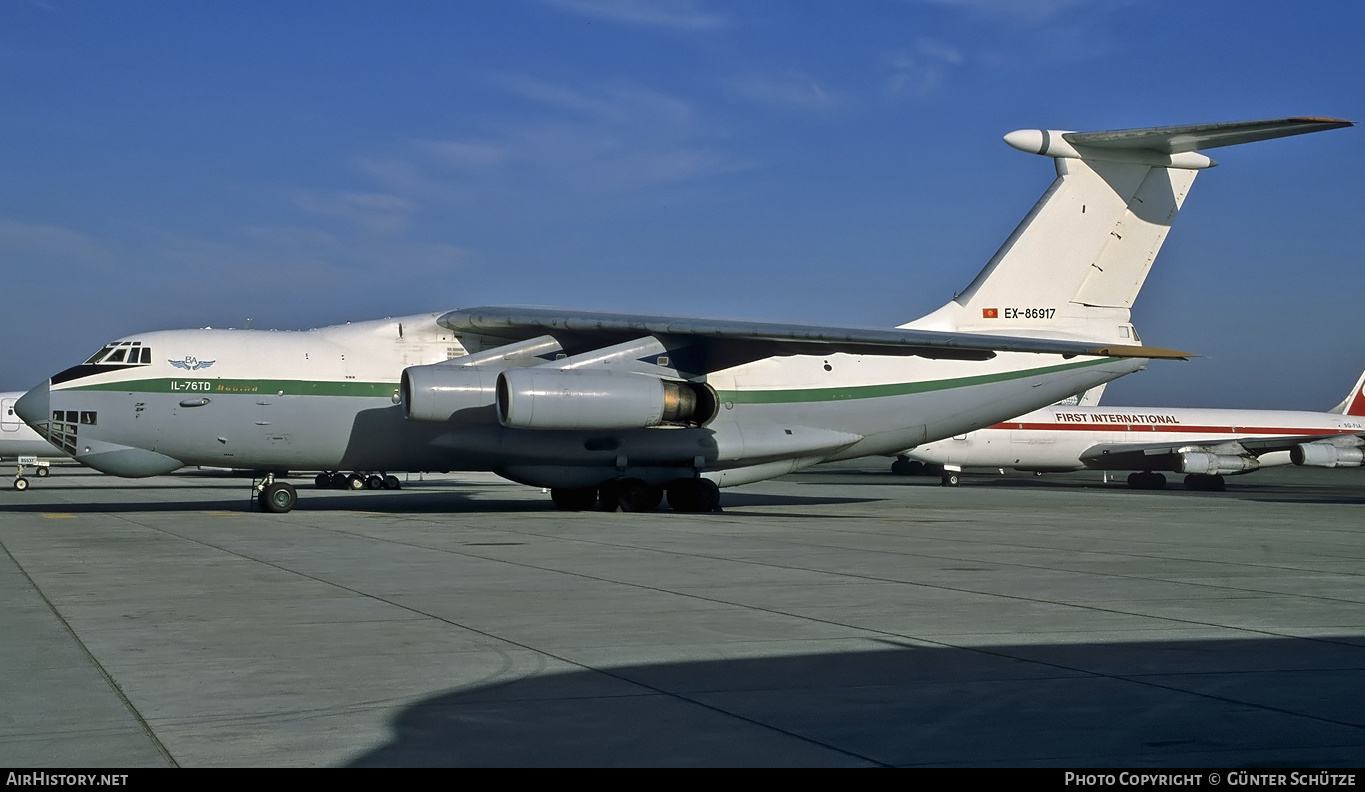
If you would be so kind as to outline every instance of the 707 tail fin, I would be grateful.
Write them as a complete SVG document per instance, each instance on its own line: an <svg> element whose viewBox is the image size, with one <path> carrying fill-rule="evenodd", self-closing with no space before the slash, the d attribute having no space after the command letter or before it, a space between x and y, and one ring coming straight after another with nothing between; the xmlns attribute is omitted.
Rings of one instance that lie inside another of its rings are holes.
<svg viewBox="0 0 1365 792"><path fill-rule="evenodd" d="M1019 130L1005 136L1006 143L1022 151L1053 157L1058 177L973 282L948 305L904 327L1074 338L1109 342L1137 343L1129 311L1198 171L1217 164L1198 150L1349 126L1353 123L1336 119L1296 117L1283 119L1094 132Z"/></svg>
<svg viewBox="0 0 1365 792"><path fill-rule="evenodd" d="M1354 416L1365 416L1365 373L1364 371L1352 390L1342 402L1328 412Z"/></svg>

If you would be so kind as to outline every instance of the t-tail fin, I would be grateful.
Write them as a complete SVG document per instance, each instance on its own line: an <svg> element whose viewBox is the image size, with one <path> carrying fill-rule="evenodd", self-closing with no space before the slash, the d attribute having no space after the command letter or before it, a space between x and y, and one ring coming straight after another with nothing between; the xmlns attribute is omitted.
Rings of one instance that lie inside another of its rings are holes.
<svg viewBox="0 0 1365 792"><path fill-rule="evenodd" d="M1360 376L1352 390L1342 402L1328 412L1356 416L1365 416L1365 372Z"/></svg>
<svg viewBox="0 0 1365 792"><path fill-rule="evenodd" d="M1095 132L1019 130L1005 136L1006 143L1022 151L1053 157L1056 163L1057 179L971 284L943 308L903 327L1053 337L1069 337L1108 342L1139 343L1130 321L1130 309L1198 171L1217 164L1197 150L1350 126L1349 120L1298 118Z"/></svg>

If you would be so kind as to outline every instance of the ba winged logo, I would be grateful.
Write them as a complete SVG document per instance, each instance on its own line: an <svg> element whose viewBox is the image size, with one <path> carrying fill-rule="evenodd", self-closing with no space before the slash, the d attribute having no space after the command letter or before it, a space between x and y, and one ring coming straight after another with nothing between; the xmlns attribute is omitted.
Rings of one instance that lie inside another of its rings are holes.
<svg viewBox="0 0 1365 792"><path fill-rule="evenodd" d="M187 355L181 360L167 360L170 364L178 368L192 371L206 368L211 366L217 361L209 360L200 360L192 355Z"/></svg>

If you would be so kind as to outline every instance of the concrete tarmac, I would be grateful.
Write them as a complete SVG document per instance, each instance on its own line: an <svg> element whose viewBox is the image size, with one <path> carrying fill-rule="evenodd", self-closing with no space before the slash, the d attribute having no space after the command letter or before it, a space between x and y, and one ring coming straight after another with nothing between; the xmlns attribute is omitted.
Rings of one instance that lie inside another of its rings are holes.
<svg viewBox="0 0 1365 792"><path fill-rule="evenodd" d="M967 476L959 489L889 474L889 460L869 458L725 491L725 512L715 515L560 513L540 491L481 474L415 478L400 492L323 492L300 478L300 508L284 516L250 509L247 478L190 474L130 482L63 465L26 491L0 493L0 766L40 768L446 766L735 766L1362 767L1365 759L1365 470L1273 469L1230 480L1228 492L1131 491L1096 474Z"/></svg>

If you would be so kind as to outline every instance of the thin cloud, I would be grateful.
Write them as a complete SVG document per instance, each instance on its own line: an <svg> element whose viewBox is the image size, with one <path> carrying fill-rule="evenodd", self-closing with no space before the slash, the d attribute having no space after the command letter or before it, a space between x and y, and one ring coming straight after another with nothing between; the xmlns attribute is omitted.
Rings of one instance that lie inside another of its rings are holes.
<svg viewBox="0 0 1365 792"><path fill-rule="evenodd" d="M617 82L595 89L585 90L543 80L509 75L501 75L494 81L508 92L520 98L553 110L568 111L602 124L632 125L642 123L662 123L687 127L693 123L696 114L689 103L672 96L625 82Z"/></svg>
<svg viewBox="0 0 1365 792"><path fill-rule="evenodd" d="M463 170L484 170L496 167L507 161L509 154L502 146L489 142L462 140L419 141L418 147L426 151L435 161L452 168Z"/></svg>
<svg viewBox="0 0 1365 792"><path fill-rule="evenodd" d="M340 236L307 226L248 226L241 229L237 238L215 239L174 230L151 230L148 235L149 246L143 257L178 265L202 280L242 279L248 282L270 281L312 284L346 282L357 273L399 273L403 278L446 273L466 267L472 257L467 249L445 242L416 242L395 238Z"/></svg>
<svg viewBox="0 0 1365 792"><path fill-rule="evenodd" d="M586 88L519 76L501 75L496 82L510 94L530 104L527 110L510 114L507 120L489 123L477 135L416 143L416 153L432 165L463 173L462 184L468 189L476 175L498 173L500 191L510 184L527 185L552 179L572 191L617 192L656 184L680 182L740 167L725 155L704 144L709 132L691 104L667 94L622 81Z"/></svg>
<svg viewBox="0 0 1365 792"><path fill-rule="evenodd" d="M912 48L887 54L883 59L891 73L887 83L887 91L893 95L907 93L924 96L934 93L942 86L950 69L960 66L967 60L956 47L932 39L922 38L915 42Z"/></svg>
<svg viewBox="0 0 1365 792"><path fill-rule="evenodd" d="M368 193L343 191L324 196L304 194L298 197L295 202L298 207L311 213L341 218L369 233L383 235L405 231L411 226L412 216L418 207L414 202L404 197L388 193Z"/></svg>
<svg viewBox="0 0 1365 792"><path fill-rule="evenodd" d="M61 226L36 224L5 220L0 220L0 249L49 261L78 262L98 264L109 260L110 251L106 246L84 232Z"/></svg>
<svg viewBox="0 0 1365 792"><path fill-rule="evenodd" d="M840 99L816 80L804 76L774 77L752 75L733 82L733 91L745 99L759 104L806 112L826 112L840 105Z"/></svg>
<svg viewBox="0 0 1365 792"><path fill-rule="evenodd" d="M956 8L970 13L979 18L1030 24L1038 24L1069 13L1083 7L1095 5L1096 0L917 0L925 4Z"/></svg>
<svg viewBox="0 0 1365 792"><path fill-rule="evenodd" d="M725 16L700 9L693 0L546 0L550 5L570 13L612 22L693 31L708 30L726 26L729 22Z"/></svg>

